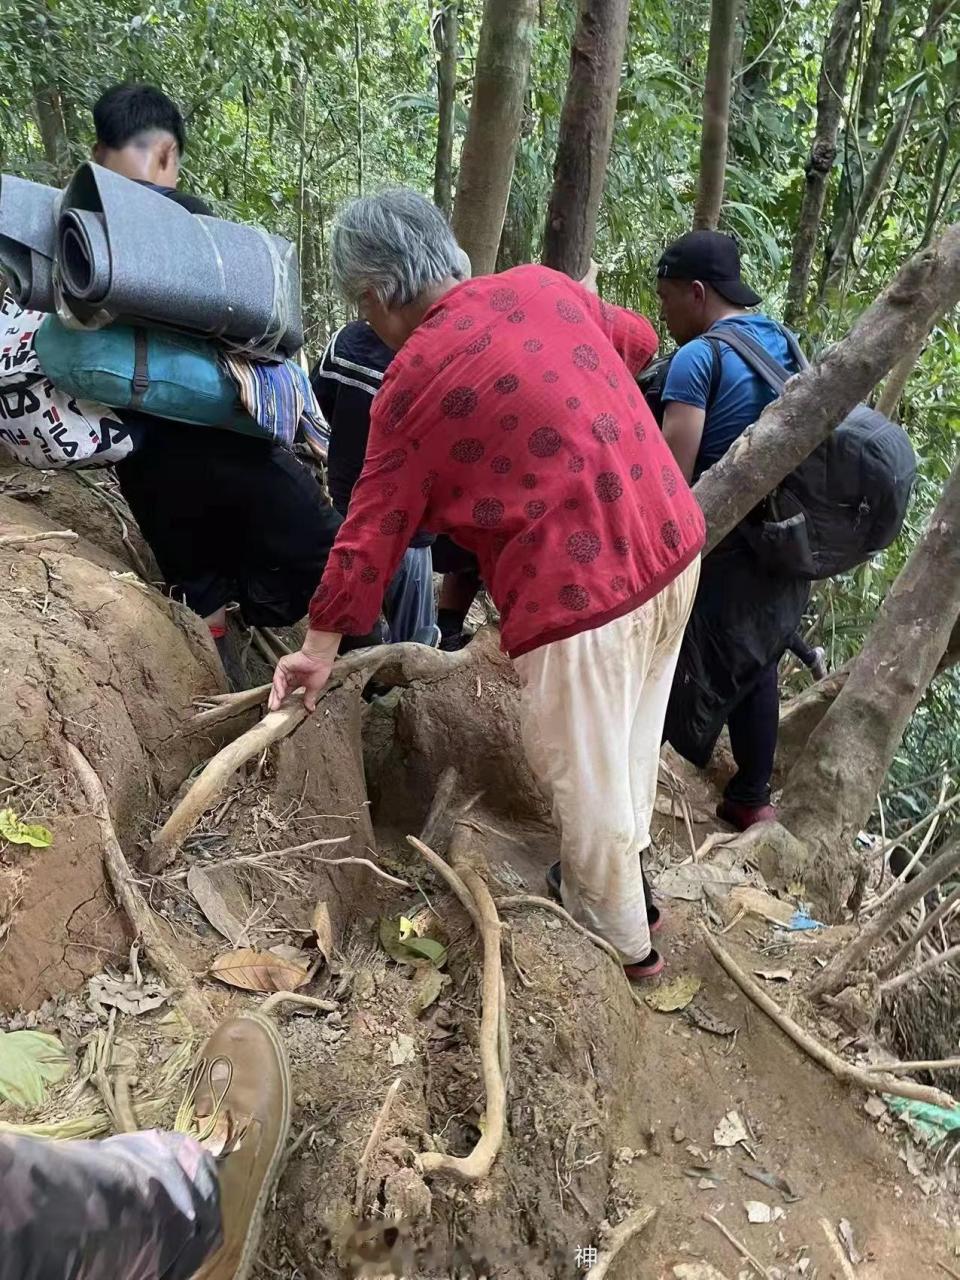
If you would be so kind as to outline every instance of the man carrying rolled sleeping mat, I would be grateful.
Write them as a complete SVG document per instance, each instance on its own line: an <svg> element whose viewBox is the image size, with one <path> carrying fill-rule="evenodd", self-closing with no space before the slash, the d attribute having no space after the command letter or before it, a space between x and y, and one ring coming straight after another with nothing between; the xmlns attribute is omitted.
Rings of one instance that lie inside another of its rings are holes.
<svg viewBox="0 0 960 1280"><path fill-rule="evenodd" d="M121 488L170 588L193 610L204 617L223 657L227 604L236 600L248 625L283 626L302 618L341 521L310 472L290 452L272 441L201 428L122 409L123 421L134 420L146 428L140 449L116 467ZM97 164L171 198L192 213L210 214L202 199L176 190L185 138L184 122L177 106L157 88L141 84L123 84L107 90L94 107L96 140L92 155Z"/></svg>

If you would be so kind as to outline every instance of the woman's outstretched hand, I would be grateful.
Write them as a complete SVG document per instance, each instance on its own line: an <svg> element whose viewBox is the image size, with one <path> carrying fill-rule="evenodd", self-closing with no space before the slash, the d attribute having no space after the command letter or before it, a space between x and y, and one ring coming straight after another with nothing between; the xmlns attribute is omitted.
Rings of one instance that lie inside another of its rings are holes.
<svg viewBox="0 0 960 1280"><path fill-rule="evenodd" d="M268 706L270 711L277 710L289 694L302 686L304 706L311 714L316 708L317 698L327 683L335 660L340 639L339 635L322 632L309 632L303 648L295 653L283 656L279 661L275 669Z"/></svg>

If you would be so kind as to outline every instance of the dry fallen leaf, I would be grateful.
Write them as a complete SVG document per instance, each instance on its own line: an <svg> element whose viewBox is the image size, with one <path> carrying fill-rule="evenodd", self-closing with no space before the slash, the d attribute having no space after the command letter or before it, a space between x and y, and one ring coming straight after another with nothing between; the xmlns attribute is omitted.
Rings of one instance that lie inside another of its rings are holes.
<svg viewBox="0 0 960 1280"><path fill-rule="evenodd" d="M843 1244L850 1262L856 1267L863 1261L863 1257L855 1245L852 1224L846 1219L841 1219L837 1229L839 1237Z"/></svg>
<svg viewBox="0 0 960 1280"><path fill-rule="evenodd" d="M245 928L227 902L227 896L239 897L239 888L225 869L207 870L199 866L192 866L187 874L187 887L206 919L218 932L235 946L249 946L249 938Z"/></svg>
<svg viewBox="0 0 960 1280"><path fill-rule="evenodd" d="M415 1048L415 1042L413 1037L401 1032L397 1037L390 1042L389 1051L389 1058L391 1065L396 1066L404 1065L413 1055Z"/></svg>
<svg viewBox="0 0 960 1280"><path fill-rule="evenodd" d="M334 941L333 928L328 904L322 898L315 907L312 919L312 924L316 937L317 947L329 968L334 949Z"/></svg>
<svg viewBox="0 0 960 1280"><path fill-rule="evenodd" d="M787 982L791 980L793 976L793 970L789 968L780 968L776 969L753 969L754 974L767 981L776 982Z"/></svg>
<svg viewBox="0 0 960 1280"><path fill-rule="evenodd" d="M157 982L142 980L138 983L131 974L122 979L103 974L91 978L88 985L88 997L91 1007L95 1012L104 1013L112 1007L125 1014L136 1016L161 1007L171 995L171 990Z"/></svg>
<svg viewBox="0 0 960 1280"><path fill-rule="evenodd" d="M713 1138L715 1145L719 1147L735 1147L739 1142L749 1140L749 1135L741 1117L737 1111L729 1111L715 1127Z"/></svg>
<svg viewBox="0 0 960 1280"><path fill-rule="evenodd" d="M241 989L266 993L295 990L307 980L309 970L307 966L282 957L270 952L262 952L248 947L223 954L214 961L210 971L212 976L227 984Z"/></svg>
<svg viewBox="0 0 960 1280"><path fill-rule="evenodd" d="M700 1029L718 1036L732 1036L736 1029L716 1016L709 1010L696 1003L692 1003L685 1011L688 1020L694 1025Z"/></svg>
<svg viewBox="0 0 960 1280"><path fill-rule="evenodd" d="M413 998L411 1002L411 1014L415 1017L426 1010L438 997L449 979L436 968L419 969Z"/></svg>
<svg viewBox="0 0 960 1280"><path fill-rule="evenodd" d="M645 997L645 1001L649 1007L660 1012L671 1012L683 1009L691 1002L701 987L701 979L693 974L683 974L667 982L663 983L654 991Z"/></svg>
<svg viewBox="0 0 960 1280"><path fill-rule="evenodd" d="M767 1224L778 1220L785 1216L782 1208L778 1206L774 1207L764 1202L753 1200L744 1202L744 1207L747 1213L748 1221L753 1224Z"/></svg>

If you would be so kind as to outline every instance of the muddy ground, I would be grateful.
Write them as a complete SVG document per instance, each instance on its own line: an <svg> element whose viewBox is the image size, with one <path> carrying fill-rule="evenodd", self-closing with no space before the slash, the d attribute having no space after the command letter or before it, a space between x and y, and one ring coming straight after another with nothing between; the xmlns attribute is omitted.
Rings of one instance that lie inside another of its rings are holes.
<svg viewBox="0 0 960 1280"><path fill-rule="evenodd" d="M294 1075L295 1114L290 1156L266 1223L257 1280L338 1280L360 1274L550 1280L586 1275L607 1224L646 1204L659 1209L654 1223L619 1255L609 1273L613 1280L737 1280L751 1269L705 1213L716 1217L775 1278L901 1280L960 1274L957 1204L948 1151L925 1153L882 1106L837 1083L801 1054L724 976L700 940L703 923L720 930L733 918L722 902L662 897L667 980L689 975L702 983L689 1009L666 1013L637 1007L619 968L561 921L533 908L505 911L504 962L512 1052L505 1144L488 1178L467 1187L419 1176L416 1156L428 1149L468 1153L484 1128L484 1098L478 1058L480 952L469 919L403 839L422 826L441 772L451 762L461 771L452 809L481 793L470 812L494 894L538 893L556 841L518 747L513 677L489 632L476 640L476 661L449 678L362 701L355 683L324 700L320 713L238 776L161 876L140 876L147 899L217 1012L257 1005L263 997L238 992L210 978L210 965L232 945L202 913L187 878L194 868L218 886L253 947L287 947L317 969L304 991L333 1003L326 1012L291 1007L278 1014ZM96 512L57 482L55 511L0 495L0 529L91 526L95 546L0 552L0 575L13 589L0 597L6 708L0 731L1 802L54 830L51 849L0 844L0 1023L54 1029L78 1057L109 1028L109 1012L90 997L90 975L126 972L130 932L104 884L97 829L64 762L63 741L78 744L102 776L123 848L134 864L191 772L245 721L209 738L184 731L193 699L223 688L210 647L187 614L129 578L125 544L96 542ZM115 1015L114 1060L131 1078L140 1123L169 1123L188 1056L187 1031L163 1007ZM748 915L723 938L745 969L790 969L770 990L837 1050L858 1054L868 1047L847 1030L803 1011L798 991L828 947L827 940L785 942L768 923ZM665 885L712 829L713 794L703 779L666 773L651 871ZM379 943L380 922L406 915L448 945L439 995L419 1013L424 973L390 958ZM98 1090L78 1070L34 1117L1 1112L0 1119L52 1121L104 1115ZM354 1217L359 1160L389 1086L399 1076L402 1086L360 1192L363 1226ZM731 1110L742 1118L747 1136L732 1149L716 1145L715 1128ZM326 906L334 943L327 964L316 953L316 904ZM411 886L390 885L361 865L322 866L340 857L367 858ZM746 1201L768 1205L773 1222L749 1223Z"/></svg>

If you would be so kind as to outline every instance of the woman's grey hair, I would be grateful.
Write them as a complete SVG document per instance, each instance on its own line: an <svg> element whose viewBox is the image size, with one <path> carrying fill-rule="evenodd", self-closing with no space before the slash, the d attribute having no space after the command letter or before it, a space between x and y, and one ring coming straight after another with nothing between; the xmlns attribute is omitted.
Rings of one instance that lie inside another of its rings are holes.
<svg viewBox="0 0 960 1280"><path fill-rule="evenodd" d="M470 277L470 261L458 244L443 214L433 203L412 190L401 188L350 201L342 210L334 226L331 243L330 269L333 282L348 302L356 304L365 293L373 293L387 308L408 305L428 288L451 276L461 281Z"/></svg>

